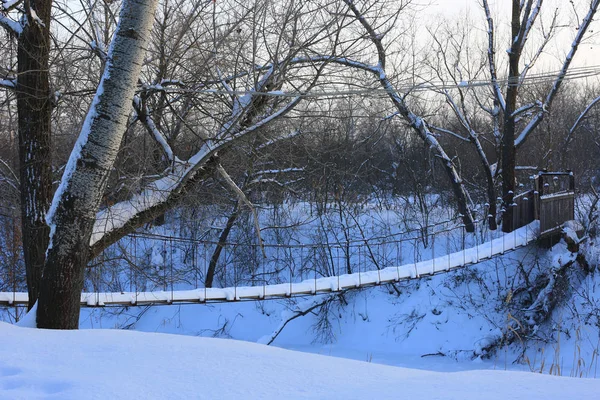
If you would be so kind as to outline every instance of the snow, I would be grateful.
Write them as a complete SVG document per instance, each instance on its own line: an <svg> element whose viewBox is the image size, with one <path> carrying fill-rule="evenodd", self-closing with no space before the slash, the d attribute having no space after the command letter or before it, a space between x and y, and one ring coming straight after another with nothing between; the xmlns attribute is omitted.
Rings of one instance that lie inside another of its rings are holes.
<svg viewBox="0 0 600 400"><path fill-rule="evenodd" d="M2 8L3 6L4 10L8 10L10 9L19 3L22 0L4 0L0 3L2 3Z"/></svg>
<svg viewBox="0 0 600 400"><path fill-rule="evenodd" d="M18 321L16 325L25 328L36 328L37 326L36 316L38 303L36 302L32 308L22 319Z"/></svg>
<svg viewBox="0 0 600 400"><path fill-rule="evenodd" d="M16 88L16 83L14 80L10 79L0 79L0 87L12 88Z"/></svg>
<svg viewBox="0 0 600 400"><path fill-rule="evenodd" d="M259 398L264 399L341 399L392 398L479 400L484 392L486 399L545 399L596 398L600 385L599 380L566 378L537 374L505 371L477 370L453 373L424 371L302 353L233 340L111 330L53 331L22 328L0 322L0 333L6 346L0 346L0 398L21 399L106 399L159 398L182 399L200 398L219 399Z"/></svg>
<svg viewBox="0 0 600 400"><path fill-rule="evenodd" d="M43 27L45 27L45 25L41 19L39 17L36 12L32 7L30 10L32 20L37 24Z"/></svg>
<svg viewBox="0 0 600 400"><path fill-rule="evenodd" d="M566 198L573 197L574 193L570 191L568 192L559 192L547 194L540 196L540 199L544 199L544 200ZM544 187L549 187L549 185L544 183Z"/></svg>
<svg viewBox="0 0 600 400"><path fill-rule="evenodd" d="M80 328L123 328L149 332L174 333L192 336L215 337L265 343L276 337L271 346L382 364L396 367L419 368L444 374L412 372L441 379L458 376L447 372L465 371L465 382L473 381L491 370L532 371L548 373L550 368L560 365L562 376L597 377L598 330L593 312L599 308L588 304L600 294L600 274L591 277L580 286L573 280L574 293L546 324L536 319L535 335L542 338L499 348L495 353L486 353L507 330L507 318L513 311L506 304L510 292L523 286L519 265L526 266L531 282L536 281L546 269L573 257L562 242L556 249L549 251L529 246L468 267L432 276L423 275L418 279L348 291L342 295L328 293L321 295L253 302L179 304L159 307L82 308ZM162 246L153 239L138 238L138 262L174 264L176 270L189 267L182 258L185 246L166 247L167 254L161 253ZM412 249L409 242L403 249L403 257L390 256L390 266L397 259L403 260L400 265L413 261L416 251L420 254L419 261L462 249L461 242L439 234L434 249ZM493 247L478 248L474 257L485 258L490 250L499 251L511 240L497 232L481 232L480 238L466 237L468 246L498 238ZM386 226L396 226L388 211L369 211L359 220L368 238L381 236L380 228L369 226L375 221L386 221ZM205 369L219 363L230 363L227 373L237 373L240 362L225 355L221 360L199 356L191 369ZM163 288L162 283L152 286L126 283L127 270L117 270L108 278L122 280L112 290L154 290ZM367 269L363 264L362 274L329 279L330 288L337 288L342 284L361 283ZM337 392L344 394L345 381L335 385L316 381L321 386L329 385L316 398L337 398ZM291 221L308 213L298 205L287 220L269 216L263 224L289 225ZM376 398L403 398L403 393L380 392L366 380L364 384ZM315 236L304 236L317 227L310 225L292 236L297 243L314 242ZM162 299L176 299L187 286L175 284L175 291L154 292ZM334 300L327 307L314 309L284 326L289 318L327 299ZM293 283L268 288L289 293L308 276L295 276ZM155 235L170 235L176 227L179 235L179 223L154 228ZM447 398L445 390L453 387L444 386L439 393L412 394L417 398ZM215 288L230 300L238 298L244 290ZM170 372L172 361L152 358L151 362ZM279 385L279 397L287 398L295 389ZM273 374L272 382L293 381L286 375ZM385 278L386 270L371 272L373 280ZM448 260L436 258L435 268L444 268ZM92 370L103 382L115 378ZM288 277L287 271L270 283L285 282ZM326 242L334 241L337 233L329 220L332 231ZM363 372L351 367L353 376L363 378ZM404 380L395 378L397 389L406 386ZM526 347L528 361L517 360ZM324 321L330 325L326 333L318 324ZM119 346L104 344L101 348L121 350ZM259 391L252 398L272 397ZM561 337L552 336L553 328L563 333ZM325 365L331 370L346 363ZM281 257L303 257L291 252ZM575 389L565 399L581 394ZM178 373L178 382L190 380ZM356 398L367 397L363 391L356 393ZM56 397L67 398L71 395L60 392ZM173 384L162 380L162 385L173 388ZM121 244L126 248L133 243L125 241ZM251 368L263 368L255 361ZM97 298L89 298L91 304L96 304ZM212 391L205 398L217 397ZM198 298L205 293L202 289L197 292ZM99 352L92 350L90 360ZM131 371L140 368L129 364ZM211 227L216 221L205 221ZM272 242L266 230L267 243ZM125 363L117 357L115 363ZM557 354L554 345L561 349Z"/></svg>
<svg viewBox="0 0 600 400"><path fill-rule="evenodd" d="M128 200L113 205L98 212L90 240L90 246L92 246L103 238L107 234L124 226L141 213L169 200L172 195L186 183L186 178L193 176L216 151L227 146L232 142L259 129L289 111L301 100L300 96L294 98L286 105L249 127L216 140L206 139L199 151L183 163L178 162L168 172L165 176L149 183L145 189ZM67 173L72 174L70 159L59 187L54 197L53 202L47 217L48 223L51 229L51 238L55 228L51 218L58 204L59 195L64 191L63 185ZM239 107L247 107L251 97L244 97L237 101ZM78 159L80 151L76 146L70 158ZM227 133L224 127L220 133Z"/></svg>
<svg viewBox="0 0 600 400"><path fill-rule="evenodd" d="M20 23L16 22L4 15L0 14L0 26L2 26L6 27L14 32L18 35L21 34L23 29Z"/></svg>
<svg viewBox="0 0 600 400"><path fill-rule="evenodd" d="M148 184L146 188L140 193L133 196L132 199L117 203L108 208L100 210L97 214L96 219L90 240L90 247L100 240L104 235L124 226L133 218L140 213L166 201L173 192L181 183L182 178L189 170L185 165L177 164L167 175Z"/></svg>

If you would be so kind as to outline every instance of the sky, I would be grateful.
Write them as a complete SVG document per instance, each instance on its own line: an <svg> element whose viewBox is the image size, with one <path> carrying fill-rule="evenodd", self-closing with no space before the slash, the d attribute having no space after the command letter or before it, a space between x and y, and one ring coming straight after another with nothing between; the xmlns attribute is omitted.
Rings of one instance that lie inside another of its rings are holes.
<svg viewBox="0 0 600 400"><path fill-rule="evenodd" d="M543 63L551 65L553 69L557 69L558 59L562 61L569 48L575 33L576 22L573 18L573 13L568 0L546 0L543 5L542 12L551 13L554 9L558 9L562 27L560 34L554 45L547 48ZM485 26L481 4L481 0L417 0L421 3L431 2L425 12L431 15L442 15L451 18L469 15L474 21L481 20L480 27L483 33ZM586 43L581 46L574 62L574 67L600 65L600 37L596 38L589 35ZM497 25L499 20L507 25L511 6L511 0L490 0L490 6L495 14L494 18ZM590 0L576 0L575 4L579 5L579 16L583 17ZM600 32L600 22L595 22L589 29ZM600 21L600 16L596 16L596 20Z"/></svg>

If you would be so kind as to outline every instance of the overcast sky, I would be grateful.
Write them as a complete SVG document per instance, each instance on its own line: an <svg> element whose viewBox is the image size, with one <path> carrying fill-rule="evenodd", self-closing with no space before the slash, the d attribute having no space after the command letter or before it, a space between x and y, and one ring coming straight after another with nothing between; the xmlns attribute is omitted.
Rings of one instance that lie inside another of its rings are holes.
<svg viewBox="0 0 600 400"><path fill-rule="evenodd" d="M557 63L557 58L562 60L569 49L575 33L576 21L569 0L545 0L542 10L548 16L558 7L563 28L560 35L553 45L548 47L545 63ZM441 14L445 16L458 18L469 15L472 20L480 22L478 28L485 28L485 22L481 5L481 0L417 0L420 4L430 3L425 12L432 15ZM575 67L600 65L600 37L590 37L581 48L574 63ZM507 25L512 2L508 0L489 0L497 24L501 22ZM590 0L575 0L575 4L579 5L579 16L581 19L587 10ZM596 22L592 25L591 30L600 32L600 23ZM596 20L600 20L600 15L596 15Z"/></svg>

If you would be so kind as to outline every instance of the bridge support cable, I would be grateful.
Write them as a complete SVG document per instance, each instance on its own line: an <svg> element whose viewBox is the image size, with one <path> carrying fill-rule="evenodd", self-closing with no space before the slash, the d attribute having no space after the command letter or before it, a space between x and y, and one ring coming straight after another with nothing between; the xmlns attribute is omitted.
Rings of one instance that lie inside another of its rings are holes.
<svg viewBox="0 0 600 400"><path fill-rule="evenodd" d="M100 292L100 283L97 291L81 294L81 305L85 307L146 305L151 304L174 304L241 301L304 296L326 293L333 293L353 288L392 283L419 278L423 276L443 273L482 261L522 247L537 239L539 230L539 223L535 221L510 233L489 236L491 240L479 244L478 237L471 238L474 243L471 247L467 247L461 225L429 233L430 247L420 246L418 242L422 237L401 238L397 245L407 251L406 245L412 245L413 262L397 264L397 255L387 253L392 243L380 244L373 255L364 244L352 248L352 252L345 253L343 248L338 248L333 255L333 259L323 257L327 263L334 262L327 269L333 272L335 276L324 276L317 271L320 266L317 247L308 248L312 253L311 271L306 274L302 264L299 268L294 268L294 262L289 263L289 282L273 284L267 284L267 276L263 277L263 285L243 286L239 269L244 266L231 257L233 265L233 286L222 288L202 288L187 290L175 290L175 283L179 285L180 279L174 270L174 248L169 249L171 254L164 254L164 277L170 272L170 284L166 282L163 291L139 291L135 278L136 288L132 288L130 292ZM2 292L0 296L0 305L26 305L28 300L26 292ZM457 229L461 231L453 237L463 243L456 249L447 246L444 255L436 254L436 248L440 251L441 235L448 235ZM291 252L276 261L282 263L287 259L304 261L303 250L308 246L288 246ZM342 265L351 262L355 272L348 274L342 274ZM374 265L376 269L366 270L366 263L367 254L375 259L368 264ZM432 258L423 261L421 252L427 252ZM132 268L136 270L132 276L138 272L134 261ZM478 231L478 235L491 233ZM357 262L365 265L357 267Z"/></svg>

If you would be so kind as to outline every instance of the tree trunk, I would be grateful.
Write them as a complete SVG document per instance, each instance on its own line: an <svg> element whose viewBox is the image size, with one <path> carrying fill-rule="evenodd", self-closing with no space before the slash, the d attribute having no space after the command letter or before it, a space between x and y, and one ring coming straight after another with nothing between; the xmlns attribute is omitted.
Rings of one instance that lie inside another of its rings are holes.
<svg viewBox="0 0 600 400"><path fill-rule="evenodd" d="M425 120L413 114L400 96L396 92L394 88L383 73L379 77L380 83L387 93L398 112L410 125L416 132L423 141L434 153L436 157L440 160L452 187L453 192L457 202L458 210L462 217L463 223L467 232L475 232L475 223L469 205L469 197L465 188L462 180L452 160L447 154L437 139L432 133Z"/></svg>
<svg viewBox="0 0 600 400"><path fill-rule="evenodd" d="M520 44L516 40L521 29L520 12L520 0L513 0L512 17L511 23L512 31L511 38L513 43L508 53L509 59L509 76L504 117L504 122L502 142L502 172L501 170L503 196L502 200L502 230L505 232L512 232L514 228L513 225L513 200L515 189L515 173L516 159L515 136L515 116L513 115L516 110L520 74L519 73L519 64L522 48Z"/></svg>
<svg viewBox="0 0 600 400"><path fill-rule="evenodd" d="M239 214L240 210L240 205L238 201L235 206L227 220L226 225L221 234L218 242L211 258L205 279L205 288L212 288L217 264L221 253L225 245L232 228Z"/></svg>
<svg viewBox="0 0 600 400"><path fill-rule="evenodd" d="M487 212L488 225L490 230L496 230L497 228L496 216L497 212L496 199L496 191L494 179L490 164L478 138L475 134L471 134L471 141L474 143L480 158L486 178L487 190L488 204L489 204Z"/></svg>
<svg viewBox="0 0 600 400"><path fill-rule="evenodd" d="M487 183L487 187L488 203L489 203L487 219L488 219L488 225L490 230L497 230L496 214L497 216L496 193L496 189L495 187L492 173L488 166L485 170Z"/></svg>
<svg viewBox="0 0 600 400"><path fill-rule="evenodd" d="M153 22L157 0L125 0L122 6L117 30L109 51L105 71L81 131L80 136L71 155L49 213L51 224L51 241L47 256L38 303L37 324L39 328L64 329L78 329L80 300L85 268L91 254L89 244L95 219L110 172L113 166L126 129L134 95L145 52L145 47Z"/></svg>
<svg viewBox="0 0 600 400"><path fill-rule="evenodd" d="M50 40L49 29L52 0L31 0L29 6L44 24L28 21L18 39L18 59L17 98L19 145L21 212L23 247L30 309L38 298L39 290L49 238L49 229L45 221L46 213L49 207L52 188L51 153L51 113L52 109L49 78L49 62Z"/></svg>

